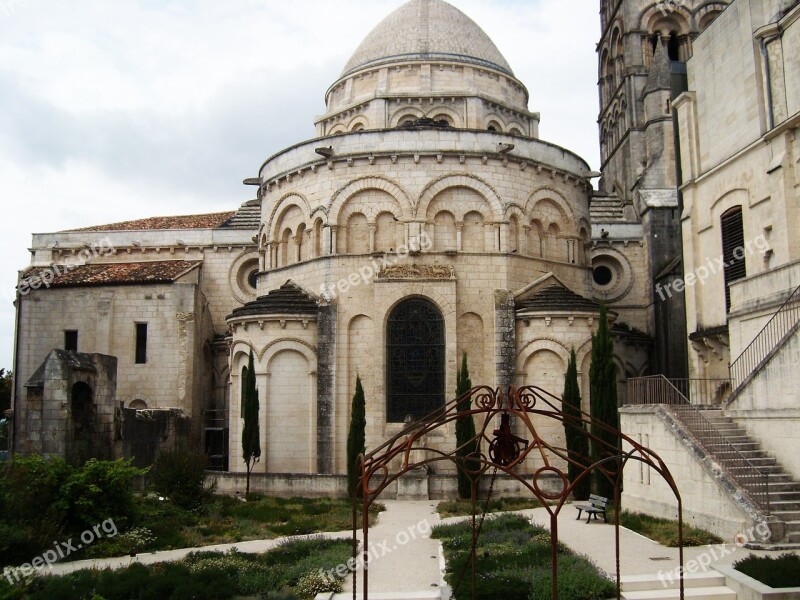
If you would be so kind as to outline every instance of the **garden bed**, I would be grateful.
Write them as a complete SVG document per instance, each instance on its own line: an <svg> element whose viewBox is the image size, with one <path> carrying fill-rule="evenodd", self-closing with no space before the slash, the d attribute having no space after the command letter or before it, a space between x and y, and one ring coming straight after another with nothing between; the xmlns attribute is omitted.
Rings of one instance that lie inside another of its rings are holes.
<svg viewBox="0 0 800 600"><path fill-rule="evenodd" d="M486 519L481 532L477 553L476 592L479 599L527 600L552 597L550 532L532 524L523 517L515 515L501 515ZM558 589L560 600L593 600L616 596L616 586L586 558L578 555L562 544L558 545L559 578ZM454 591L455 600L466 600L472 597L471 571L470 566L471 528L469 521L435 527L431 536L442 541L447 563L446 581Z"/></svg>
<svg viewBox="0 0 800 600"><path fill-rule="evenodd" d="M288 542L269 552L262 554L204 552L194 553L181 561L144 566L138 563L118 570L83 570L62 576L35 577L12 587L5 579L0 579L0 600L126 600L199 599L260 598L268 600L297 600L313 598L316 593L328 591L341 591L341 580L320 575L320 569L326 573L347 562L352 552L351 540L326 540L322 538Z"/></svg>

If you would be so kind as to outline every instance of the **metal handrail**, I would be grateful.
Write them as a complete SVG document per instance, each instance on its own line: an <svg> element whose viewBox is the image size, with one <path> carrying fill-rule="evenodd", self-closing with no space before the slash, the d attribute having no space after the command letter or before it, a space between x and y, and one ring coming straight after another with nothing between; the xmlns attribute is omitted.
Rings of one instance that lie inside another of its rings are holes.
<svg viewBox="0 0 800 600"><path fill-rule="evenodd" d="M732 478L766 514L770 514L769 485L769 475L763 472L738 450L702 413L698 407L690 403L687 397L663 375L629 379L628 385L629 404L647 405L652 404L663 405L670 408L670 412L689 430L700 443L717 461Z"/></svg>
<svg viewBox="0 0 800 600"><path fill-rule="evenodd" d="M667 402L659 400L658 395L654 393L659 383L651 384L644 383L660 381L663 377L672 387L677 389L684 398L692 404L710 406L722 404L731 393L731 379L715 378L702 379L698 378L667 378L662 375L633 378L628 381L629 395L628 404L657 404L670 403L670 396L669 388L662 392L661 396L666 394Z"/></svg>
<svg viewBox="0 0 800 600"><path fill-rule="evenodd" d="M800 321L800 286L798 286L775 313L745 349L730 365L730 372L734 393L749 376L757 371L761 363L769 354Z"/></svg>

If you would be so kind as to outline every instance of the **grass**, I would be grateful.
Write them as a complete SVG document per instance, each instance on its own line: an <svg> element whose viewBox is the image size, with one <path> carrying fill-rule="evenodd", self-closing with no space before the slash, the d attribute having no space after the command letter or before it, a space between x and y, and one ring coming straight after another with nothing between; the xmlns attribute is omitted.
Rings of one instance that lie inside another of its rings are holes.
<svg viewBox="0 0 800 600"><path fill-rule="evenodd" d="M543 528L531 525L527 519L516 515L501 515L487 518L482 529L477 551L476 594L479 599L527 600L552 598L550 533ZM586 558L576 555L562 543L558 547L559 581L559 600L593 600L615 596L615 586ZM470 563L471 529L467 522L435 527L431 536L442 540L447 562L446 580L454 590L456 600L471 599L472 589Z"/></svg>
<svg viewBox="0 0 800 600"><path fill-rule="evenodd" d="M182 561L144 566L139 563L115 571L84 570L58 577L49 576L32 579L25 583L11 586L4 577L0 582L0 600L80 600L87 599L118 600L205 599L256 598L291 600L310 598L318 591L341 591L341 581L335 578L319 581L318 570L328 571L347 561L351 552L350 540L327 540L319 538L286 543L265 554L219 553L205 552L191 554Z"/></svg>
<svg viewBox="0 0 800 600"><path fill-rule="evenodd" d="M70 558L77 559L127 555L134 553L211 545L323 532L349 530L352 526L352 505L349 499L319 498L290 498L258 497L246 502L228 496L215 496L197 511L184 510L167 501L151 497L137 499L136 514L132 527L113 538L103 539ZM377 504L370 509L370 524L374 523L377 514L385 508Z"/></svg>
<svg viewBox="0 0 800 600"><path fill-rule="evenodd" d="M677 521L657 518L637 513L632 513L623 511L620 516L620 524L625 527L646 537L654 540L667 547L679 547L678 525ZM699 546L724 543L722 539L708 531L688 526L684 522L683 535L684 546ZM614 515L609 513L609 522L613 522Z"/></svg>
<svg viewBox="0 0 800 600"><path fill-rule="evenodd" d="M490 500L487 511L488 513L515 511L541 507L541 504L538 500L525 498L499 498ZM437 511L442 518L458 516L472 515L472 507L471 500L458 499L453 501L442 501L437 506ZM482 513L486 504L485 500L479 500L477 504L477 509L478 513Z"/></svg>
<svg viewBox="0 0 800 600"><path fill-rule="evenodd" d="M742 573L751 577L772 588L800 587L800 556L793 554L783 554L777 557L759 557L751 554L743 559L734 563L733 567Z"/></svg>

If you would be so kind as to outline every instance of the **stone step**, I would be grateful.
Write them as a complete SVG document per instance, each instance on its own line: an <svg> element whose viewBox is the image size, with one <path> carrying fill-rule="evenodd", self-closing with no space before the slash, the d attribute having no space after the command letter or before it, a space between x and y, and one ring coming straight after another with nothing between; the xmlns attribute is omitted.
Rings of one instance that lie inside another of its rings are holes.
<svg viewBox="0 0 800 600"><path fill-rule="evenodd" d="M785 523L800 520L800 510L792 511L775 511L771 511L773 516Z"/></svg>
<svg viewBox="0 0 800 600"><path fill-rule="evenodd" d="M789 543L800 544L800 532L793 532L787 534L787 540Z"/></svg>
<svg viewBox="0 0 800 600"><path fill-rule="evenodd" d="M641 575L623 576L621 579L622 592L646 591L650 591L662 589L679 589L679 584L677 576L670 578L662 575ZM684 586L686 589L700 587L719 587L725 585L725 576L715 571L710 571L706 573L700 573L686 574L684 577Z"/></svg>
<svg viewBox="0 0 800 600"><path fill-rule="evenodd" d="M775 501L770 500L770 512L789 512L800 511L800 501L787 501L783 500Z"/></svg>
<svg viewBox="0 0 800 600"><path fill-rule="evenodd" d="M736 600L737 597L735 592L726 586L715 586L711 587L685 588L684 593L684 598L693 598L705 600ZM621 593L622 598L628 600L675 600L680 598L680 589L658 589L656 590L625 592Z"/></svg>
<svg viewBox="0 0 800 600"><path fill-rule="evenodd" d="M777 474L781 473L785 473L782 468L778 465L766 465L758 467L759 472L763 474L768 473L773 473ZM734 466L732 467L728 467L728 470L735 475L752 470L752 467L748 466Z"/></svg>
<svg viewBox="0 0 800 600"><path fill-rule="evenodd" d="M771 505L776 502L795 502L800 504L800 492L793 491L785 492L774 492L770 488L769 495L770 503Z"/></svg>

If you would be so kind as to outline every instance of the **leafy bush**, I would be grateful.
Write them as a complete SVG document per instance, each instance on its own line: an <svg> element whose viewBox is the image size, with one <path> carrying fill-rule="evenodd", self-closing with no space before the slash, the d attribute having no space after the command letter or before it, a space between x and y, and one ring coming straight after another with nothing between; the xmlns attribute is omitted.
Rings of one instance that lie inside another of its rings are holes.
<svg viewBox="0 0 800 600"><path fill-rule="evenodd" d="M64 485L73 473L73 469L62 458L34 456L15 456L4 469L4 474L0 481L0 495L3 499L3 518L19 523L45 519L60 523L65 517L64 507L58 504Z"/></svg>
<svg viewBox="0 0 800 600"><path fill-rule="evenodd" d="M210 497L213 490L206 486L206 478L207 458L204 454L183 448L160 452L157 456L151 472L154 487L159 494L167 497L178 506L191 510L199 507Z"/></svg>
<svg viewBox="0 0 800 600"><path fill-rule="evenodd" d="M341 581L335 577L331 577L326 573L318 571L309 571L301 576L295 588L296 593L302 598L307 599L311 599L315 598L317 594L329 592L339 593L343 591L343 587Z"/></svg>
<svg viewBox="0 0 800 600"><path fill-rule="evenodd" d="M786 553L776 557L759 557L752 554L734 563L733 568L773 588L794 587L800 587L800 556Z"/></svg>
<svg viewBox="0 0 800 600"><path fill-rule="evenodd" d="M145 474L147 470L134 467L131 460L103 461L91 459L72 473L60 490L61 497L57 504L68 514L67 525L70 530L76 533L87 529L108 519L112 519L118 528L127 523L133 511L133 496L130 484L135 477Z"/></svg>

